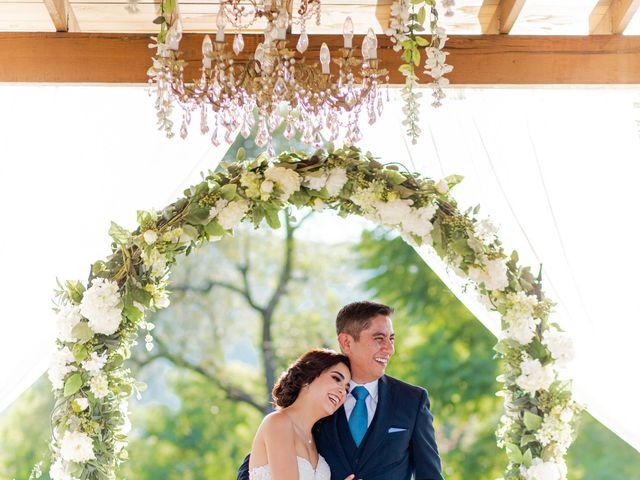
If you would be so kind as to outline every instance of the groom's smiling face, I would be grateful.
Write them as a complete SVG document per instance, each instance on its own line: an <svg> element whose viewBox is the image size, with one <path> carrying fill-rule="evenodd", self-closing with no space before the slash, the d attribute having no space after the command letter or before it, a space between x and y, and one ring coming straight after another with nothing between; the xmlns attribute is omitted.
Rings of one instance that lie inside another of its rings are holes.
<svg viewBox="0 0 640 480"><path fill-rule="evenodd" d="M351 363L352 381L362 384L376 380L382 376L390 359L394 352L394 341L395 337L391 320L388 316L378 315L370 319L368 328L361 330L358 340L347 333L341 333L338 338L343 353L349 357Z"/></svg>

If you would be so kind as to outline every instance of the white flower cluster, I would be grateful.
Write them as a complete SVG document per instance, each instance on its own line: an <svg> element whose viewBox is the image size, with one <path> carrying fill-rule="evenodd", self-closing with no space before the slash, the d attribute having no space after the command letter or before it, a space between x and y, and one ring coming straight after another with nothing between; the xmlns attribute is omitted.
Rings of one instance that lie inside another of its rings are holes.
<svg viewBox="0 0 640 480"><path fill-rule="evenodd" d="M73 329L82 319L79 306L72 304L65 304L58 313L56 320L57 332L57 338L63 342L72 342L76 340L71 333Z"/></svg>
<svg viewBox="0 0 640 480"><path fill-rule="evenodd" d="M92 352L89 359L81 362L81 366L88 372L92 375L94 375L100 372L106 363L107 359L106 357L106 353L102 355L98 355L96 352Z"/></svg>
<svg viewBox="0 0 640 480"><path fill-rule="evenodd" d="M555 441L560 454L564 454L570 445L572 440L573 432L570 422L573 417L573 411L568 408L554 408L554 411L545 416L542 424L535 434L536 439L545 447Z"/></svg>
<svg viewBox="0 0 640 480"><path fill-rule="evenodd" d="M60 457L50 466L49 475L52 480L79 480L78 478L73 476L69 471L69 466L68 462L64 462Z"/></svg>
<svg viewBox="0 0 640 480"><path fill-rule="evenodd" d="M48 371L48 376L54 390L62 389L64 385L64 380L67 374L77 370L77 367L71 364L75 361L74 355L67 346L57 350L53 353L51 362Z"/></svg>
<svg viewBox="0 0 640 480"><path fill-rule="evenodd" d="M516 380L516 384L531 395L534 395L537 390L548 390L555 378L554 371L552 365L547 365L543 366L539 360L530 358L525 353L524 358L520 364L520 369L521 373Z"/></svg>
<svg viewBox="0 0 640 480"><path fill-rule="evenodd" d="M250 208L250 202L244 199L234 200L230 202L225 199L220 198L210 210L209 215L211 219L215 218L222 227L226 230L230 230L240 223Z"/></svg>
<svg viewBox="0 0 640 480"><path fill-rule="evenodd" d="M436 207L432 204L419 208L412 208L413 201L409 199L395 199L386 202L382 201L375 201L372 205L375 211L374 217L380 224L388 226L397 226L405 236L414 235L422 239L424 243L432 244L432 239L430 234L433 228L431 221L436 212Z"/></svg>
<svg viewBox="0 0 640 480"><path fill-rule="evenodd" d="M506 328L503 332L503 337L515 340L522 345L526 345L530 343L534 336L536 327L541 320L533 317L534 309L538 302L536 297L527 294L523 292L509 293L506 300L509 307L503 318L506 324Z"/></svg>
<svg viewBox="0 0 640 480"><path fill-rule="evenodd" d="M550 461L546 462L539 458L534 458L531 465L529 468L521 465L521 473L526 480L562 480L566 478L567 471L566 464L562 460L558 462Z"/></svg>
<svg viewBox="0 0 640 480"><path fill-rule="evenodd" d="M446 57L449 53L442 50L448 38L445 29L441 27L436 27L435 34L437 38L436 42L436 46L430 46L426 47L426 57L424 73L430 75L434 80L431 85L433 89L432 95L434 98L433 107L437 107L441 106L441 101L446 96L441 88L449 85L449 80L443 76L453 71L453 66L446 64Z"/></svg>
<svg viewBox="0 0 640 480"><path fill-rule="evenodd" d="M94 332L99 334L110 335L116 332L120 324L122 317L122 306L117 283L103 278L94 278L91 286L84 294L80 306L80 311L83 316L88 319L89 326Z"/></svg>
<svg viewBox="0 0 640 480"><path fill-rule="evenodd" d="M390 12L389 27L385 30L385 34L391 38L391 42L394 44L393 49L397 52L402 49L402 42L408 39L409 30L410 2L407 0L395 0L391 6Z"/></svg>
<svg viewBox="0 0 640 480"><path fill-rule="evenodd" d="M68 462L82 463L96 458L93 449L93 440L86 433L78 431L66 431L62 438L60 446L60 455L62 459Z"/></svg>
<svg viewBox="0 0 640 480"><path fill-rule="evenodd" d="M402 109L405 117L401 124L408 128L407 133L411 139L413 144L416 144L418 138L421 132L419 125L419 113L420 105L419 100L422 96L422 93L418 91L417 75L411 73L406 75L405 84L402 89L401 93L404 104Z"/></svg>
<svg viewBox="0 0 640 480"><path fill-rule="evenodd" d="M348 180L347 173L344 168L333 168L327 172L325 171L320 171L311 173L304 176L303 185L313 190L319 191L326 188L328 194L332 197L339 195L342 189Z"/></svg>
<svg viewBox="0 0 640 480"><path fill-rule="evenodd" d="M167 269L167 261L166 256L162 254L155 248L148 249L150 250L144 249L141 252L141 256L143 263L144 270L150 272L153 277L157 278L161 278L165 276Z"/></svg>
<svg viewBox="0 0 640 480"><path fill-rule="evenodd" d="M496 258L498 259L487 260L484 265L484 268L476 267L470 267L468 272L469 278L479 284L484 283L485 288L489 291L505 289L509 283L507 275L507 267L504 259Z"/></svg>
<svg viewBox="0 0 640 480"><path fill-rule="evenodd" d="M285 202L287 201L291 194L299 190L302 180L299 174L292 169L277 166L273 166L265 169L265 178L280 187L282 191L281 200Z"/></svg>
<svg viewBox="0 0 640 480"><path fill-rule="evenodd" d="M549 350L557 365L562 368L567 366L574 359L575 353L573 343L570 337L565 333L553 328L552 328L544 332L542 342Z"/></svg>

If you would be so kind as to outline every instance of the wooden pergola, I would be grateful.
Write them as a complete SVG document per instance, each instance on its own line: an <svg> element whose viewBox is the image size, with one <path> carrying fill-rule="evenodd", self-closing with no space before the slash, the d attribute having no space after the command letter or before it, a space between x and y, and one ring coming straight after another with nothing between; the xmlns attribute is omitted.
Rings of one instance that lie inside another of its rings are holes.
<svg viewBox="0 0 640 480"><path fill-rule="evenodd" d="M450 37L445 50L451 53L447 61L456 68L447 77L455 85L475 85L640 84L640 34L640 14L636 15L640 0L456 0L455 16L440 18ZM124 0L0 0L0 82L135 84L146 83L152 52L148 47L150 36L158 32L153 20L157 14L157 2L141 0L138 13L130 13ZM316 60L322 41L335 48L342 45L342 24L346 16L352 16L356 33L362 35L372 26L379 37L379 57L390 73L390 83L403 83L403 78L397 70L402 61L383 32L388 25L390 0L361 0L347 5L338 0L325 0L322 7L322 25L308 24L310 46L304 56ZM181 47L190 66L186 76L198 77L203 34L213 32L219 3L205 3L201 0L181 0L180 9L185 31ZM262 36L245 34L244 56L250 57ZM355 45L360 45L361 39L356 34ZM292 45L297 33L294 28ZM262 25L256 24L256 33Z"/></svg>

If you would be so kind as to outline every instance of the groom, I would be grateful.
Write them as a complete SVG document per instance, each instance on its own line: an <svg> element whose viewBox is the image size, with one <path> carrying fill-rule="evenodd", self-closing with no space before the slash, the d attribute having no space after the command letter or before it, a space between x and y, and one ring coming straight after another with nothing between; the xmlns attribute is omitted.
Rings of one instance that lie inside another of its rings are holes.
<svg viewBox="0 0 640 480"><path fill-rule="evenodd" d="M369 480L410 480L413 474L415 480L442 480L441 465L433 429L429 398L426 391L422 388L405 383L384 374L387 365L394 352L394 335L391 317L394 309L382 304L366 300L345 305L337 315L336 328L341 351L350 358L352 379L349 393L343 406L332 415L321 420L313 427L314 436L319 451L330 466L333 480L341 480L354 473L356 479ZM238 480L248 480L248 456L238 471Z"/></svg>

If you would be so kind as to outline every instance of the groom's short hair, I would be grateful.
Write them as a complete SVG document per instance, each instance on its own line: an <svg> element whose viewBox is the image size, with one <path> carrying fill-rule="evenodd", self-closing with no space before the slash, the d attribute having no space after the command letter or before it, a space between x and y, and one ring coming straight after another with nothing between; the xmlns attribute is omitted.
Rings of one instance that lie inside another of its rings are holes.
<svg viewBox="0 0 640 480"><path fill-rule="evenodd" d="M336 319L336 330L338 335L341 333L347 333L353 337L356 341L359 341L360 333L364 330L369 327L371 319L379 315L387 316L391 316L395 310L391 307L378 302L368 301L357 301L343 306L338 313Z"/></svg>

